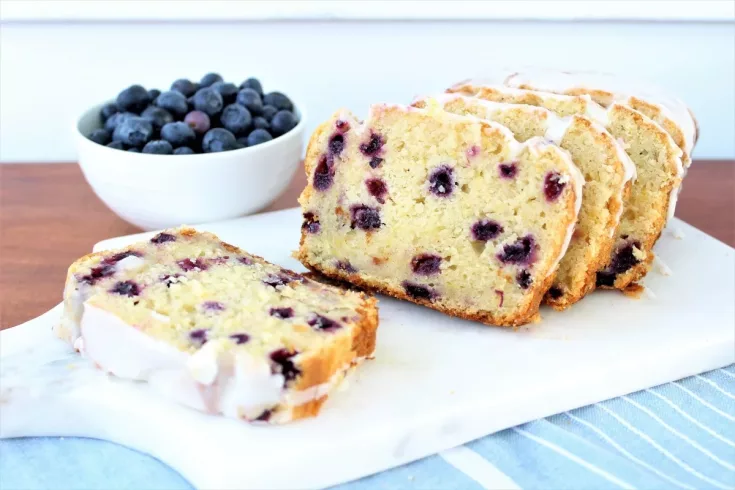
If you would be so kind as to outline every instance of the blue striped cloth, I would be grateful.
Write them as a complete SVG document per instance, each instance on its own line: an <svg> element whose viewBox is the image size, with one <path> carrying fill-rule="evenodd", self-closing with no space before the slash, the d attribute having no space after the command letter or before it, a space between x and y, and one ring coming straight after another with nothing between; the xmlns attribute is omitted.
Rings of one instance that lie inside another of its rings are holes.
<svg viewBox="0 0 735 490"><path fill-rule="evenodd" d="M532 422L479 439L465 445L413 463L336 487L341 490L404 489L558 488L571 489L638 488L735 489L735 364L722 369ZM0 489L186 489L193 488L177 474L155 459L110 443L76 438L31 438L0 441ZM94 465L88 459L93 453Z"/></svg>

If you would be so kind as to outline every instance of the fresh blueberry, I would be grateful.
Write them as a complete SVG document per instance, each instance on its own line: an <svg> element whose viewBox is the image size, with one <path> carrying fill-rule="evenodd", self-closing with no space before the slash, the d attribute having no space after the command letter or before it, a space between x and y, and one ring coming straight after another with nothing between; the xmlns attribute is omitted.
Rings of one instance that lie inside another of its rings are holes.
<svg viewBox="0 0 735 490"><path fill-rule="evenodd" d="M110 142L111 137L110 132L104 129L96 129L89 134L88 138L92 141L96 143L101 145L105 145Z"/></svg>
<svg viewBox="0 0 735 490"><path fill-rule="evenodd" d="M204 136L202 143L202 148L205 153L228 151L231 150L236 149L236 137L229 131L222 128L212 128Z"/></svg>
<svg viewBox="0 0 735 490"><path fill-rule="evenodd" d="M121 150L125 150L125 148L122 142L118 141L113 141L111 142L104 146L106 146L113 149Z"/></svg>
<svg viewBox="0 0 735 490"><path fill-rule="evenodd" d="M497 254L497 258L503 263L518 264L531 264L535 259L535 254L537 247L537 245L534 239L531 235L527 235L527 236L519 238L514 242L509 244L504 245L502 251Z"/></svg>
<svg viewBox="0 0 735 490"><path fill-rule="evenodd" d="M351 228L353 229L358 228L367 231L380 228L381 224L380 211L376 208L363 205L356 205L351 207Z"/></svg>
<svg viewBox="0 0 735 490"><path fill-rule="evenodd" d="M260 115L264 118L269 121L273 118L278 111L278 109L270 105L264 105L261 111L260 110Z"/></svg>
<svg viewBox="0 0 735 490"><path fill-rule="evenodd" d="M359 148L362 153L367 156L372 156L378 153L381 149L384 144L384 140L380 135L375 133L371 133L370 138L367 143L362 143Z"/></svg>
<svg viewBox="0 0 735 490"><path fill-rule="evenodd" d="M161 93L161 91L157 89L151 89L149 90L148 91L148 96L150 101L155 101L155 100Z"/></svg>
<svg viewBox="0 0 735 490"><path fill-rule="evenodd" d="M194 150L189 147L185 146L182 146L173 150L173 155L184 155L195 154Z"/></svg>
<svg viewBox="0 0 735 490"><path fill-rule="evenodd" d="M253 117L253 125L254 129L259 129L270 130L271 128L270 123L265 118L257 116L259 117Z"/></svg>
<svg viewBox="0 0 735 490"><path fill-rule="evenodd" d="M149 105L150 101L148 94L145 88L139 85L133 85L120 92L118 96L117 95L116 103L120 110L124 112L127 111L139 114Z"/></svg>
<svg viewBox="0 0 735 490"><path fill-rule="evenodd" d="M127 149L128 152L139 153L141 153L141 150L139 148L135 147L131 147Z"/></svg>
<svg viewBox="0 0 735 490"><path fill-rule="evenodd" d="M266 105L270 105L274 107L279 110L284 110L293 111L293 105L291 101L287 96L282 93L278 92L271 92L263 96L263 103Z"/></svg>
<svg viewBox="0 0 735 490"><path fill-rule="evenodd" d="M451 167L444 165L435 169L429 176L429 191L437 196L444 197L451 195L456 184L454 181L453 170Z"/></svg>
<svg viewBox="0 0 735 490"><path fill-rule="evenodd" d="M192 96L198 89L196 84L187 79L178 79L171 85L170 90L177 91L186 97Z"/></svg>
<svg viewBox="0 0 735 490"><path fill-rule="evenodd" d="M123 281L115 284L110 290L110 292L130 297L137 296L140 294L140 288L135 282L131 281Z"/></svg>
<svg viewBox="0 0 735 490"><path fill-rule="evenodd" d="M242 90L247 88L252 89L262 96L263 92L262 86L258 79L254 78L248 78L238 87Z"/></svg>
<svg viewBox="0 0 735 490"><path fill-rule="evenodd" d="M165 125L174 121L174 117L166 110L159 107L149 106L142 112L141 117L149 121L153 125L154 129L159 130Z"/></svg>
<svg viewBox="0 0 735 490"><path fill-rule="evenodd" d="M109 103L104 105L100 111L100 116L103 122L107 121L112 115L120 112L119 107L114 103Z"/></svg>
<svg viewBox="0 0 735 490"><path fill-rule="evenodd" d="M193 129L187 124L183 122L172 122L163 126L161 130L161 139L165 140L170 143L173 148L177 148L181 146L189 146L196 141L196 135Z"/></svg>
<svg viewBox="0 0 735 490"><path fill-rule="evenodd" d="M404 290L408 297L417 300L425 300L432 301L436 296L436 292L429 288L429 287L413 283L406 281L402 283Z"/></svg>
<svg viewBox="0 0 735 490"><path fill-rule="evenodd" d="M421 254L414 257L411 261L411 266L412 270L415 274L427 276L440 273L440 267L442 258L433 254Z"/></svg>
<svg viewBox="0 0 735 490"><path fill-rule="evenodd" d="M235 100L238 96L238 89L235 85L231 83L221 82L216 82L210 87L219 92L222 97L225 104L230 104L235 102Z"/></svg>
<svg viewBox="0 0 735 490"><path fill-rule="evenodd" d="M173 150L172 144L167 141L161 140L153 140L155 141L150 141L142 148L142 153L157 154L172 154Z"/></svg>
<svg viewBox="0 0 735 490"><path fill-rule="evenodd" d="M286 110L282 110L275 114L270 123L273 133L276 137L282 135L288 132L296 126L298 122L292 112Z"/></svg>
<svg viewBox="0 0 735 490"><path fill-rule="evenodd" d="M529 288L533 282L531 275L527 270L520 270L516 276L516 280L520 288L525 290Z"/></svg>
<svg viewBox="0 0 735 490"><path fill-rule="evenodd" d="M236 141L238 145L238 148L244 148L248 146L248 141L247 136L241 136L236 138Z"/></svg>
<svg viewBox="0 0 735 490"><path fill-rule="evenodd" d="M205 113L201 111L192 111L185 116L184 121L187 124L193 129L195 133L199 134L203 134L207 132L210 128L211 124L209 116Z"/></svg>
<svg viewBox="0 0 735 490"><path fill-rule="evenodd" d="M223 77L216 73L208 73L201 79L200 84L201 88L209 87L217 82L223 82Z"/></svg>
<svg viewBox="0 0 735 490"><path fill-rule="evenodd" d="M204 88L197 91L193 97L193 105L196 110L206 113L210 118L219 114L224 106L224 102L222 96L215 90L210 87Z"/></svg>
<svg viewBox="0 0 735 490"><path fill-rule="evenodd" d="M263 129L255 129L249 134L247 138L247 142L248 146L254 146L272 140L273 138L267 130Z"/></svg>
<svg viewBox="0 0 735 490"><path fill-rule="evenodd" d="M150 122L140 117L131 117L126 119L116 127L113 133L113 140L121 142L129 146L141 147L151 140L153 133L153 127Z"/></svg>
<svg viewBox="0 0 735 490"><path fill-rule="evenodd" d="M495 238L504 231L503 227L498 222L488 219L484 219L478 221L471 226L471 235L474 240L479 241L488 241Z"/></svg>
<svg viewBox="0 0 735 490"><path fill-rule="evenodd" d="M559 198L564 189L566 185L566 182L562 180L562 176L557 172L551 172L546 175L544 182L544 193L546 197L547 201L552 202Z"/></svg>
<svg viewBox="0 0 735 490"><path fill-rule="evenodd" d="M186 98L180 92L172 90L161 94L155 101L155 105L170 112L176 119L182 119L186 114L188 110L188 106Z"/></svg>
<svg viewBox="0 0 735 490"><path fill-rule="evenodd" d="M313 183L314 188L318 191L325 191L331 187L334 179L334 169L332 160L323 155L317 165L314 171Z"/></svg>
<svg viewBox="0 0 735 490"><path fill-rule="evenodd" d="M263 108L263 104L261 97L259 93L253 89L249 88L246 88L239 91L236 97L237 103L243 106L249 110L253 114L257 114L261 112Z"/></svg>
<svg viewBox="0 0 735 490"><path fill-rule="evenodd" d="M384 204L385 202L385 196L387 193L387 186L384 180L377 178L372 178L367 180L366 181L366 186L369 193L376 198L379 203Z"/></svg>
<svg viewBox="0 0 735 490"><path fill-rule="evenodd" d="M224 108L220 117L220 120L223 127L235 135L244 135L250 127L252 123L252 117L249 111L244 107L238 104L231 104Z"/></svg>
<svg viewBox="0 0 735 490"><path fill-rule="evenodd" d="M112 133L116 128L120 124L125 120L131 117L137 117L137 115L133 113L129 112L120 112L113 114L105 121L104 128L108 131Z"/></svg>

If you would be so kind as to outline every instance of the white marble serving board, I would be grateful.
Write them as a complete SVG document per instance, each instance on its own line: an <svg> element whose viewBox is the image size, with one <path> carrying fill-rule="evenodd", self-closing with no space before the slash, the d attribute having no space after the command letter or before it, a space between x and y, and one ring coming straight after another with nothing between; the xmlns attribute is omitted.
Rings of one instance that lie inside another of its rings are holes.
<svg viewBox="0 0 735 490"><path fill-rule="evenodd" d="M153 455L174 468L198 488L315 488L345 482L435 453L508 427L726 365L735 362L735 276L735 250L676 219L657 244L657 252L674 274L665 276L658 267L644 280L650 292L637 301L615 292L597 292L564 314L542 309L543 323L514 330L488 327L450 317L412 304L381 297L376 359L363 365L349 380L347 388L333 395L317 418L282 426L257 426L195 412L160 399L143 384L109 378L51 336L51 326L58 319L59 307L36 319L0 334L0 437L56 435L93 437L113 441ZM303 269L289 254L297 247L301 220L299 211L294 209L198 227L219 234L221 238L288 268ZM141 235L104 241L95 249L115 247L141 239Z"/></svg>

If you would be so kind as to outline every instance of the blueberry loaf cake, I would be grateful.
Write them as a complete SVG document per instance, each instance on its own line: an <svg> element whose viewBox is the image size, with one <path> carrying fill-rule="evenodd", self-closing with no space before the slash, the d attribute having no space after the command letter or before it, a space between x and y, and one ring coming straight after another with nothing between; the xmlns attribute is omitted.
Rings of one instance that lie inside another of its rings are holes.
<svg viewBox="0 0 735 490"><path fill-rule="evenodd" d="M568 95L590 95L593 100L604 107L608 107L614 102L622 103L638 111L661 125L672 137L683 153L682 160L685 167L689 166L691 162L690 156L697 137L697 128L695 119L688 107L680 100L667 94L659 88L639 83L633 83L611 74L584 72L565 72L535 69L516 72L508 75L503 84L516 88L538 90Z"/></svg>
<svg viewBox="0 0 735 490"><path fill-rule="evenodd" d="M545 137L569 152L574 163L584 175L585 183L581 208L575 230L569 247L559 266L553 285L546 294L545 302L558 310L565 309L582 298L595 287L596 272L607 264L615 239L615 233L622 214L624 197L630 189L635 172L635 166L616 139L600 125L586 117L577 115L561 118L545 108L522 104L497 103L457 94L445 94L436 98L445 110L458 114L467 114L501 123L512 131L519 141L526 141L534 137ZM425 102L420 100L413 104L421 107Z"/></svg>
<svg viewBox="0 0 735 490"><path fill-rule="evenodd" d="M241 419L275 424L316 415L329 393L353 366L373 355L378 318L376 300L358 292L347 291L324 285L269 263L221 241L213 235L185 228L161 232L149 240L118 250L90 254L76 261L69 269L64 294L64 313L56 333L109 373L124 378L147 381L154 390L194 409Z"/></svg>
<svg viewBox="0 0 735 490"><path fill-rule="evenodd" d="M346 111L340 111L316 130L309 143L305 163L309 183L300 197L304 218L300 248L297 255L304 265L325 275L420 304L454 315L494 325L517 326L536 319L541 298L551 285L556 270L570 240L581 203L583 179L566 151L539 137L520 144L505 126L473 117L450 114L435 103L425 109L392 105L372 105L368 119L362 123Z"/></svg>
<svg viewBox="0 0 735 490"><path fill-rule="evenodd" d="M448 91L477 97L488 101L537 105L562 116L583 115L604 126L610 134L618 140L636 167L636 177L628 197L624 202L623 213L616 234L616 240L609 262L597 274L597 287L623 289L646 275L649 270L654 257L652 249L668 219L673 217L677 198L683 176L682 151L667 132L654 120L626 105L614 101L607 110L593 101L589 95L565 95L499 86L469 81L455 85Z"/></svg>

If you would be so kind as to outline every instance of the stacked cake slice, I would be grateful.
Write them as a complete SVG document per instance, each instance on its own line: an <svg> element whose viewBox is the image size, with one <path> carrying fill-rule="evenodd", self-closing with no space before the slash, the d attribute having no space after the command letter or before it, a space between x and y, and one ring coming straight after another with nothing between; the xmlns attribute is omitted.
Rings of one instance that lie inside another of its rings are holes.
<svg viewBox="0 0 735 490"><path fill-rule="evenodd" d="M646 275L654 258L653 247L672 212L696 136L696 123L684 104L649 91L628 89L613 77L587 78L562 73L556 79L540 78L530 73L509 73L497 84L475 81L457 83L443 95L417 99L411 106L375 105L364 123L340 111L313 133L306 158L307 186L300 199L305 218L298 258L308 267L330 276L455 315L497 325L520 325L536 318L540 300L559 310L567 309L597 287L625 289Z"/></svg>

